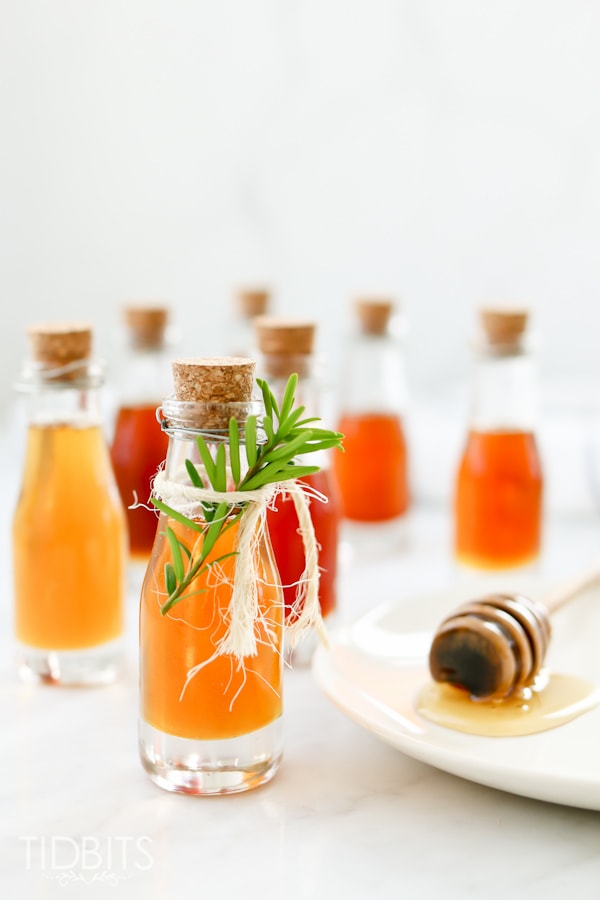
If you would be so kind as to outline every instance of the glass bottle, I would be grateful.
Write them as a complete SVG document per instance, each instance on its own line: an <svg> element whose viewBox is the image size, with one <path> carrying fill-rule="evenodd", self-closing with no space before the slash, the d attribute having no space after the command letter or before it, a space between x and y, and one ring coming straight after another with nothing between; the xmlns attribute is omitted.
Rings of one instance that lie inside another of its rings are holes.
<svg viewBox="0 0 600 900"><path fill-rule="evenodd" d="M455 556L461 564L481 569L502 569L519 567L533 562L539 555L541 542L543 478L535 431L537 415L537 385L534 359L525 339L527 311L484 309L479 312L482 332L476 351L469 430L457 473L454 498Z"/></svg>
<svg viewBox="0 0 600 900"><path fill-rule="evenodd" d="M321 385L313 354L316 323L283 318L261 316L254 319L259 354L258 367L263 378L267 380L277 400L281 402L288 378L293 372L298 375L296 395L299 403L306 408L306 416L319 418ZM339 527L341 512L337 487L332 475L330 451L320 451L314 461L321 467L318 472L304 477L302 481L324 498L324 502L315 497L310 504L310 513L319 550L319 600L323 619L327 620L334 613L337 603L336 587L338 560ZM268 509L267 520L276 561L283 585L287 620L292 615L296 597L296 586L302 577L305 565L305 550L299 531L299 523L292 496L284 491L276 497L275 508Z"/></svg>
<svg viewBox="0 0 600 900"><path fill-rule="evenodd" d="M255 653L241 660L231 653L219 654L219 646L231 622L230 608L238 571L235 553L239 548L241 519L219 535L207 561L210 567L192 582L190 594L167 611L160 612L169 594L165 566L173 557L167 527L190 548L198 548L199 533L162 511L155 543L141 591L140 626L141 699L140 750L143 765L154 782L166 790L195 794L222 794L247 790L269 780L277 771L282 753L282 675L283 596L267 530L258 526L252 546L256 585ZM222 357L197 360L178 360L173 363L175 395L164 400L161 408L162 424L170 439L163 481L160 495L166 504L194 521L199 530L207 526L202 504L185 501L185 488L190 485L186 459L203 472L195 438L201 433L215 460L223 448L229 456L228 425L231 416L237 420L242 445L246 418L262 411L262 404L252 400L254 360ZM235 514L235 507L229 507L228 516Z"/></svg>
<svg viewBox="0 0 600 900"><path fill-rule="evenodd" d="M391 331L390 322L394 307L390 300L360 300L356 305L359 329L347 344L340 388L338 430L344 434L344 453L336 453L333 458L334 472L338 482L344 518L360 522L383 522L399 518L409 509L408 452L404 424L407 400L407 388L401 340Z"/></svg>
<svg viewBox="0 0 600 900"><path fill-rule="evenodd" d="M13 521L13 546L16 634L20 652L20 673L25 679L61 684L89 684L111 681L117 673L124 622L125 571L127 547L126 523L105 440L99 398L103 372L91 359L92 329L83 325L43 324L28 329L33 359L26 365L19 387L28 393L28 425L23 479Z"/></svg>
<svg viewBox="0 0 600 900"><path fill-rule="evenodd" d="M156 411L170 387L170 366L169 349L166 339L168 311L165 307L129 307L124 309L127 343L120 360L119 383L119 396L111 446L111 460L127 517L129 536L129 552L131 561L146 563L153 545L157 524L156 512L149 505L152 479L165 458L168 444L168 437L157 422Z"/></svg>

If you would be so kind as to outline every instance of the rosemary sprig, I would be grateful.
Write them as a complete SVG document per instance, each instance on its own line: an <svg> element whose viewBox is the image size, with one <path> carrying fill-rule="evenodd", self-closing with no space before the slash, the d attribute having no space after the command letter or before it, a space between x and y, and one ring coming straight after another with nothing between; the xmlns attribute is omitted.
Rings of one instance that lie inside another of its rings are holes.
<svg viewBox="0 0 600 900"><path fill-rule="evenodd" d="M257 490L269 484L303 477L319 471L319 466L299 463L297 458L318 451L342 447L343 434L314 426L319 419L315 417L304 417L305 407L294 405L298 377L295 373L288 379L280 407L267 382L262 379L256 379L262 394L265 412L262 423L266 440L259 442L256 416L249 416L245 423L244 431L247 468L243 475L239 427L236 419L230 418L228 431L229 445L229 467L227 462L224 444L219 444L214 459L203 436L197 434L196 441L203 473L188 459L185 466L193 486L206 488L205 479L213 490L222 493L229 489L238 492ZM165 564L164 576L168 597L160 609L163 615L183 599L204 592L188 590L196 578L227 558L238 554L234 551L207 562L209 556L221 536L240 519L248 503L202 502L205 524L197 523L154 497L151 502L169 517L199 534L193 548L186 545L169 525L165 533L170 546L171 560Z"/></svg>

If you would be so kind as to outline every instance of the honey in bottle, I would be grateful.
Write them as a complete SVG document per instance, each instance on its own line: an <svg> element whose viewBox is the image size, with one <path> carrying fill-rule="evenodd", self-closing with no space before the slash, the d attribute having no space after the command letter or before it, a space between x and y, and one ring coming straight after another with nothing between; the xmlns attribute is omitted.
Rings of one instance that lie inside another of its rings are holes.
<svg viewBox="0 0 600 900"><path fill-rule="evenodd" d="M314 322L280 317L260 316L255 319L259 372L268 382L276 398L280 403L289 376L295 372L298 376L296 394L299 404L305 407L307 417L318 417L320 413L322 386L315 361L314 348L316 326ZM319 472L303 477L302 481L320 495L322 499L315 496L310 503L310 513L319 550L319 599L322 617L326 619L336 610L339 527L341 512L338 490L332 474L330 451L320 451L314 460L320 467ZM267 510L267 520L272 544L283 587L287 620L292 616L298 583L302 578L305 566L305 550L299 531L298 517L292 497L284 491L275 499L275 508Z"/></svg>
<svg viewBox="0 0 600 900"><path fill-rule="evenodd" d="M168 437L157 422L157 410L168 389L170 374L166 336L168 308L160 306L127 306L124 311L127 344L124 349L119 368L119 396L111 446L111 459L128 522L130 557L132 561L147 562L153 543L157 526L157 514L149 505L152 479L167 455Z"/></svg>
<svg viewBox="0 0 600 900"><path fill-rule="evenodd" d="M358 522L383 522L399 518L407 512L410 502L407 441L405 431L407 389L401 341L391 330L390 325L394 304L387 300L365 299L357 302L356 309L359 329L347 345L340 388L340 412L337 427L344 435L344 453L336 453L333 458L334 471L339 489L344 518Z"/></svg>
<svg viewBox="0 0 600 900"><path fill-rule="evenodd" d="M481 337L477 343L470 423L456 478L454 502L455 556L461 564L481 569L510 569L530 564L538 557L541 547L543 476L535 429L537 410L536 384L534 362L525 339L528 313L520 310L484 309L480 311Z"/></svg>
<svg viewBox="0 0 600 900"><path fill-rule="evenodd" d="M235 503L218 515L228 525L221 531L202 568L189 586L189 592L170 608L163 606L170 594L168 565L173 563L173 537L185 544L194 559L201 548L210 519L204 502L189 499L191 465L208 485L205 465L199 456L196 438L201 434L214 461L222 455L227 461L229 481L231 477L228 424L233 417L237 421L242 459L246 459L243 430L248 416L263 413L262 403L253 398L254 359L216 357L173 361L175 393L162 401L161 416L170 442L159 495L171 512L161 512L157 535L142 586L140 609L140 750L142 762L151 779L165 790L194 794L222 794L247 790L269 780L278 769L282 752L282 685L283 597L267 529L257 526L250 546L254 564L256 595L253 629L257 651L242 659L229 652L220 653L219 648L232 622L232 599L239 572L241 523Z"/></svg>
<svg viewBox="0 0 600 900"><path fill-rule="evenodd" d="M28 425L23 479L13 521L13 549L16 635L19 647L21 675L26 679L59 684L91 684L111 681L117 673L124 622L125 571L127 548L125 515L117 489L104 434L100 400L103 372L91 358L92 331L87 325L52 323L32 326L28 331L32 353L19 384L28 399Z"/></svg>

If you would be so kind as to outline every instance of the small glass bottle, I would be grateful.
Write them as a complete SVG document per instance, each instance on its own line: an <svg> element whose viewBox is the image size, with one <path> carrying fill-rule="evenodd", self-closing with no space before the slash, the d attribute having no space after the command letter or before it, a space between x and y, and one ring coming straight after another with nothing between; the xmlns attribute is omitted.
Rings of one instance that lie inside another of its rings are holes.
<svg viewBox="0 0 600 900"><path fill-rule="evenodd" d="M340 388L338 430L344 434L344 453L336 453L333 458L335 475L338 482L344 517L359 522L383 522L399 518L407 512L410 502L408 472L408 455L405 427L407 388L401 340L390 331L390 322L394 307L390 300L361 300L355 305L360 328L347 345Z"/></svg>
<svg viewBox="0 0 600 900"><path fill-rule="evenodd" d="M262 413L262 403L253 400L254 360L218 357L173 362L175 395L164 400L161 409L163 427L170 438L160 497L167 505L194 522L194 529L163 512L142 588L140 614L140 679L141 697L140 752L143 765L154 782L166 790L195 794L223 794L247 790L269 780L278 768L282 752L282 686L283 596L267 530L258 523L251 543L256 594L255 612L252 626L256 641L255 652L241 660L233 654L219 652L232 620L232 599L239 576L238 557L243 516L220 534L208 558L207 569L196 576L187 595L168 610L163 607L169 595L166 567L172 559L173 534L195 552L207 523L203 503L186 500L186 490L191 484L186 461L205 474L195 438L201 434L215 460L223 451L229 460L228 424L231 417L237 419L244 460L244 424L250 414ZM235 505L223 514L225 522L236 514Z"/></svg>
<svg viewBox="0 0 600 900"><path fill-rule="evenodd" d="M305 407L307 416L319 418L321 385L316 369L314 353L315 323L276 317L259 316L254 320L259 353L258 370L268 382L277 400L281 402L288 378L293 373L298 374L297 395L298 402ZM319 551L319 600L323 619L327 621L335 611L337 603L336 587L338 560L339 527L341 512L337 486L332 475L330 451L320 451L316 461L321 466L318 472L304 477L302 481L325 498L325 503L314 497L310 505L310 511ZM284 491L276 499L274 508L268 510L267 519L275 557L283 585L287 619L292 613L296 598L296 586L302 577L305 565L305 550L299 531L298 517L291 496Z"/></svg>
<svg viewBox="0 0 600 900"><path fill-rule="evenodd" d="M156 512L149 505L152 479L165 458L168 444L168 437L157 422L156 411L170 387L170 362L166 337L168 310L164 307L130 307L123 310L127 332L127 344L119 361L119 394L111 447L111 459L128 522L130 559L134 562L146 563L153 545L157 524Z"/></svg>
<svg viewBox="0 0 600 900"><path fill-rule="evenodd" d="M125 516L117 489L105 439L99 397L103 379L102 369L90 359L92 332L87 325L47 324L33 326L28 330L33 359L26 365L19 387L28 393L29 407L25 463L21 489L13 520L13 546L16 635L20 652L20 673L24 679L60 684L91 684L111 681L117 673L124 622L125 571L127 548Z"/></svg>
<svg viewBox="0 0 600 900"><path fill-rule="evenodd" d="M510 569L530 564L539 557L541 543L543 478L535 431L537 420L537 385L534 359L525 339L528 312L519 310L482 309L479 314L483 333L477 344L469 429L457 474L454 499L455 553L457 561L466 566L482 569Z"/></svg>

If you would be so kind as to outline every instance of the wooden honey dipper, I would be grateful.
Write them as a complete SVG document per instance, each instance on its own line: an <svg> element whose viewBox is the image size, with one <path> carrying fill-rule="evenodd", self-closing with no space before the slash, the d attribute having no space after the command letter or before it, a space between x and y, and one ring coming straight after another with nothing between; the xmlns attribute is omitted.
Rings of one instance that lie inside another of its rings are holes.
<svg viewBox="0 0 600 900"><path fill-rule="evenodd" d="M600 567L596 567L551 593L543 604L519 594L492 594L461 605L442 621L434 635L429 654L429 668L434 681L449 683L468 691L471 696L478 699L504 699L516 690L533 682L543 663L551 635L550 614L556 611L600 579Z"/></svg>

